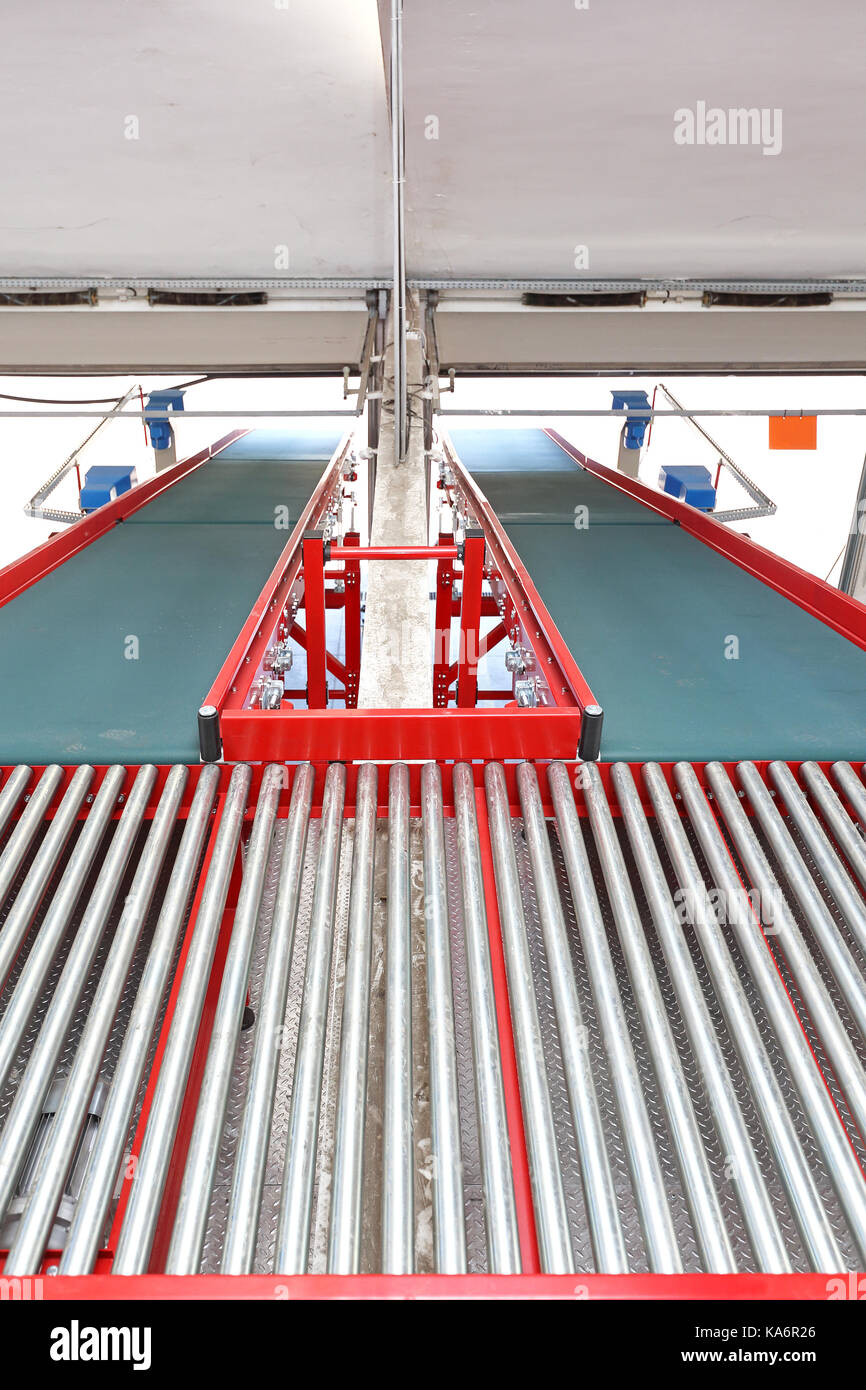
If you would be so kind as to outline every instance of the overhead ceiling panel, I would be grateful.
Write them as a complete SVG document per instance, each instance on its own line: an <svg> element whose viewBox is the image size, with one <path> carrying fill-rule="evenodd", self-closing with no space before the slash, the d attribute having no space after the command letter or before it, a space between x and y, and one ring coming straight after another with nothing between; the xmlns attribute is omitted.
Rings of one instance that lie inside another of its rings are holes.
<svg viewBox="0 0 866 1390"><path fill-rule="evenodd" d="M42 0L4 6L0 77L0 174L4 207L0 223L0 277L378 276L390 267L390 138L375 0L266 0L250 5L234 0L147 0Z"/></svg>
<svg viewBox="0 0 866 1390"><path fill-rule="evenodd" d="M723 4L677 0L654 6L642 0L540 0L406 1L404 28L407 153L407 229L409 274L466 277L682 276L733 277L828 277L866 274L866 94L861 67L866 38L866 9L847 0L728 0ZM767 112L762 144L729 143L740 127L726 113L740 109ZM689 133L678 110L694 113L694 137L725 134L726 144L676 144L675 129ZM724 124L710 119L714 108L726 112Z"/></svg>

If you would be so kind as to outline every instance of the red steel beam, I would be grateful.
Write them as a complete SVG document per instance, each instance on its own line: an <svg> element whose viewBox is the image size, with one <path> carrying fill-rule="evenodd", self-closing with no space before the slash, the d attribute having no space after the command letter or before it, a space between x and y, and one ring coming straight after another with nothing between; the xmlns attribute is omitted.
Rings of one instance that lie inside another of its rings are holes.
<svg viewBox="0 0 866 1390"><path fill-rule="evenodd" d="M445 551L448 558L455 559L459 558L458 548L452 542L444 546L389 546L363 547L360 551L360 559L365 560L385 561L390 560L408 561L417 560L422 561L439 560ZM345 561L354 559L347 546L330 546L329 559L333 561Z"/></svg>
<svg viewBox="0 0 866 1390"><path fill-rule="evenodd" d="M478 644L478 661L508 637L508 632L504 623L500 623L486 634L480 637ZM459 663L452 663L448 672L448 685L458 678ZM503 692L484 692L484 694L477 693L477 698L503 698ZM514 693L510 690L504 693L504 698L511 698Z"/></svg>
<svg viewBox="0 0 866 1390"><path fill-rule="evenodd" d="M345 684L347 680L347 667L333 654L326 650L325 660L327 670ZM290 638L306 651L308 641L307 632L299 622L295 621L289 633Z"/></svg>
<svg viewBox="0 0 866 1390"><path fill-rule="evenodd" d="M580 713L576 707L541 707L529 709L449 709L435 713L429 709L340 710L223 710L220 724L225 758L229 761L295 760L301 757L313 761L383 761L426 759L452 760L536 758L574 760L579 739Z"/></svg>
<svg viewBox="0 0 866 1390"><path fill-rule="evenodd" d="M310 709L326 709L328 702L327 675L326 615L324 568L324 538L319 534L305 536L302 545L302 558L304 582L304 604L307 622L306 637L307 667L307 704Z"/></svg>
<svg viewBox="0 0 866 1390"><path fill-rule="evenodd" d="M73 1302L89 1299L112 1301L125 1299L146 1300L257 1299L297 1301L331 1299L478 1299L611 1300L648 1299L668 1301L853 1300L866 1298L866 1275L853 1273L743 1274L580 1274L566 1275L383 1275L259 1275L237 1276L209 1275L181 1276L151 1275L126 1277L105 1275L48 1277L39 1280L39 1298Z"/></svg>
<svg viewBox="0 0 866 1390"><path fill-rule="evenodd" d="M535 1219L528 1153L525 1136L516 1051L511 1021L504 950L502 938L485 792L481 787L475 787L476 812L485 900L502 1071L522 1269L524 1273L538 1273L541 1269Z"/></svg>
<svg viewBox="0 0 866 1390"><path fill-rule="evenodd" d="M357 707L361 659L361 597L360 564L358 560L347 558L345 562L345 651L346 657L344 682L346 690L346 705L350 708ZM356 532L348 532L345 537L345 549L350 550L360 550L360 535Z"/></svg>
<svg viewBox="0 0 866 1390"><path fill-rule="evenodd" d="M457 705L462 708L472 708L476 705L478 688L477 671L479 656L479 638L485 550L486 544L483 535L467 533L464 541L463 574L461 590L460 626L457 683Z"/></svg>
<svg viewBox="0 0 866 1390"><path fill-rule="evenodd" d="M454 611L453 589L454 581L454 568L450 553L441 557L437 566L435 593L434 681L433 702L435 708L444 708L448 703L450 683L453 678L450 674L451 626ZM445 537L440 540L440 550L450 552L450 541Z"/></svg>

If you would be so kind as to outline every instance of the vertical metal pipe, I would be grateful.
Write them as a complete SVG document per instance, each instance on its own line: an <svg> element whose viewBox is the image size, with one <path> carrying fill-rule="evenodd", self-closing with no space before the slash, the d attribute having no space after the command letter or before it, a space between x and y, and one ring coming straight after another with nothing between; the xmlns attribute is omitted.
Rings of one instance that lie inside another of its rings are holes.
<svg viewBox="0 0 866 1390"><path fill-rule="evenodd" d="M407 381L405 215L405 136L403 82L402 0L391 0L390 106L391 110L393 203L393 274L392 309L394 376L395 460L399 464L405 460L408 446L408 392Z"/></svg>
<svg viewBox="0 0 866 1390"><path fill-rule="evenodd" d="M467 1269L461 1142L453 1000L452 967L449 931L441 775L437 763L429 762L422 767L421 782L425 922L431 1118L433 1226L436 1273L464 1273Z"/></svg>
<svg viewBox="0 0 866 1390"><path fill-rule="evenodd" d="M391 765L389 784L388 896L386 930L386 976L382 1207L382 1270L387 1274L413 1273L414 1266L414 1227L412 1072L412 1001L409 815L409 770L403 762Z"/></svg>
<svg viewBox="0 0 866 1390"><path fill-rule="evenodd" d="M602 1121L571 960L566 926L559 897L548 836L535 770L530 763L521 763L517 769L517 783L550 976L565 1075L574 1122L588 1219L597 1269L603 1273L627 1272L628 1265L614 1182L604 1138Z"/></svg>
<svg viewBox="0 0 866 1390"><path fill-rule="evenodd" d="M272 1113L278 1073L296 925L315 776L312 766L307 762L296 768L282 851L279 878L259 1004L244 1112L238 1139L222 1259L223 1274L244 1274L252 1271L271 1129Z"/></svg>
<svg viewBox="0 0 866 1390"><path fill-rule="evenodd" d="M0 793L0 836L2 836L18 802L23 794L26 787L32 775L32 768L27 765L18 765L10 773Z"/></svg>
<svg viewBox="0 0 866 1390"><path fill-rule="evenodd" d="M838 795L832 787L817 763L807 762L801 765L800 774L808 790L862 887L866 888L866 846ZM849 775L856 789L860 784L848 763L835 763L833 769L834 775L840 787L847 791L847 780ZM862 822L866 824L866 806Z"/></svg>
<svg viewBox="0 0 866 1390"><path fill-rule="evenodd" d="M0 1139L0 1213L5 1213L14 1191L18 1173L40 1118L44 1100L54 1079L58 1060L87 980L145 813L156 778L156 767L146 764L140 770L116 829L53 996L33 1051L17 1090Z"/></svg>
<svg viewBox="0 0 866 1390"><path fill-rule="evenodd" d="M124 766L108 767L99 791L84 823L68 864L52 897L51 904L16 982L0 1024L0 1090L6 1084L25 1032L40 999L44 985L64 937L109 820L115 808L126 774Z"/></svg>
<svg viewBox="0 0 866 1390"><path fill-rule="evenodd" d="M145 1132L112 1267L115 1274L135 1275L147 1270L203 1007L248 800L252 771L248 765L240 764L234 767L220 817L213 853L195 920L191 925L191 939Z"/></svg>
<svg viewBox="0 0 866 1390"><path fill-rule="evenodd" d="M346 780L346 767L335 762L328 767L323 797L320 844L305 971L304 992L299 1027L275 1255L275 1273L305 1274L308 1258L328 1005L328 995L333 947L334 919L341 847Z"/></svg>
<svg viewBox="0 0 866 1390"><path fill-rule="evenodd" d="M769 764L768 771L787 808L791 820L798 830L852 933L855 937L862 951L866 954L866 908L861 897L788 765L780 760Z"/></svg>
<svg viewBox="0 0 866 1390"><path fill-rule="evenodd" d="M35 855L24 882L17 894L0 932L0 989L8 978L21 946L27 935L52 875L63 852L78 816L81 805L93 779L94 769L86 764L77 768L54 816L48 824L44 837Z"/></svg>
<svg viewBox="0 0 866 1390"><path fill-rule="evenodd" d="M560 762L548 768L548 778L565 865L620 1120L623 1141L651 1269L666 1273L681 1272L682 1264L665 1189L665 1182L648 1113L600 908L570 786L568 772ZM600 785L590 778L591 764L581 767L587 801L592 804L594 833L621 937L625 946L637 915L636 905L627 901L627 878L624 867L616 864L607 826L602 823L597 800ZM648 1039L657 1062L658 1041L653 1032ZM643 978L636 986L636 994L649 990L649 981ZM661 1089L675 1081L659 1075ZM626 948L629 965L633 963Z"/></svg>
<svg viewBox="0 0 866 1390"><path fill-rule="evenodd" d="M179 764L169 771L92 1003L37 1170L32 1191L23 1212L5 1263L7 1271L21 1275L36 1273L40 1267L96 1081L108 1038L156 887L174 827L188 775L186 767Z"/></svg>
<svg viewBox="0 0 866 1390"><path fill-rule="evenodd" d="M329 1272L337 1274L358 1274L360 1267L364 1150L364 1132L366 1124L372 928L377 812L378 773L375 764L365 762L358 772L344 996L341 1030L340 1071L337 1105L328 1259Z"/></svg>
<svg viewBox="0 0 866 1390"><path fill-rule="evenodd" d="M455 813L462 889L476 1097L484 1188L489 1268L491 1273L519 1273L521 1269L519 1238L496 1012L496 1007L475 802L475 789L471 766L463 763L454 766L453 777Z"/></svg>
<svg viewBox="0 0 866 1390"><path fill-rule="evenodd" d="M721 890L726 919L737 933L737 941L754 980L806 1114L809 1119L861 1254L866 1257L866 1186L863 1175L787 993L721 833L692 766L678 762L673 772L717 890ZM767 1137L775 1153L797 1222L816 1269L840 1269L841 1261L811 1172L805 1160L777 1079L766 1057L757 1026L743 995L736 969L718 929L700 941L706 957L705 942L717 952L715 963L707 956L717 989L725 988L725 1009L741 1062L761 1102ZM649 764L643 771L658 816L680 824L660 768Z"/></svg>
<svg viewBox="0 0 866 1390"><path fill-rule="evenodd" d="M199 1271L232 1074L242 1023L257 925L283 776L283 766L270 763L263 772L219 994L197 1108L166 1266L166 1274L191 1274Z"/></svg>
<svg viewBox="0 0 866 1390"><path fill-rule="evenodd" d="M611 775L637 866L686 1028L698 1065L741 1207L759 1269L766 1272L782 1272L790 1268L786 1248L735 1091L669 889L668 884L628 764L615 763Z"/></svg>
<svg viewBox="0 0 866 1390"><path fill-rule="evenodd" d="M51 765L46 768L10 836L0 858L0 905L4 902L13 886L21 866L42 824L49 806L63 778L64 770L60 765Z"/></svg>
<svg viewBox="0 0 866 1390"><path fill-rule="evenodd" d="M763 915L770 910L775 931L782 931L784 953L861 1133L866 1134L866 1081L861 1064L792 913L789 908L725 769L720 763L709 763L706 769L707 777L752 883L759 890ZM795 866L765 804L769 796L756 770L740 763L739 772L744 787L776 853L783 856L788 870L795 876ZM831 940L829 931L820 935L821 947L845 982L844 993L850 1005L858 997L847 972L838 958L838 936ZM798 887L803 892L802 907L810 902L798 875ZM810 915L809 920L814 932L817 919ZM866 1024L866 1005L864 1001L863 1016Z"/></svg>
<svg viewBox="0 0 866 1390"><path fill-rule="evenodd" d="M60 1264L61 1274L83 1274L91 1272L100 1245L104 1226L150 1046L152 1036L173 963L210 818L220 774L213 764L202 768L164 898L150 950L138 988L97 1135L73 1217Z"/></svg>
<svg viewBox="0 0 866 1390"><path fill-rule="evenodd" d="M545 1064L517 866L505 774L500 764L489 763L485 768L485 784L495 879L506 967L526 1141L541 1266L544 1273L573 1273L574 1263Z"/></svg>

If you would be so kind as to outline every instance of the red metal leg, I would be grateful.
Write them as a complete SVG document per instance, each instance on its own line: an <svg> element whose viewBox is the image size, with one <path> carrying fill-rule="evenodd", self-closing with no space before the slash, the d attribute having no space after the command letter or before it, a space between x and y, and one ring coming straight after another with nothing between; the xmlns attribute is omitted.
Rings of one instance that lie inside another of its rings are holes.
<svg viewBox="0 0 866 1390"><path fill-rule="evenodd" d="M478 645L478 661L496 646L508 637L508 631L504 623L499 623L496 627L480 638ZM449 669L448 681L449 685L459 678L459 664L454 662ZM505 694L505 698L513 698L510 690ZM479 695L476 690L476 698L485 698Z"/></svg>
<svg viewBox="0 0 866 1390"><path fill-rule="evenodd" d="M303 544L304 603L307 624L306 633L307 667L307 702L310 709L325 709L328 703L326 653L326 620L324 566L324 540L320 534L305 536Z"/></svg>
<svg viewBox="0 0 866 1390"><path fill-rule="evenodd" d="M454 611L453 596L454 570L451 558L442 558L437 566L435 613L434 681L433 702L435 708L444 708L448 705L449 687L452 679L449 666L451 641L451 623ZM442 544L451 547L451 536L446 535L440 539Z"/></svg>
<svg viewBox="0 0 866 1390"><path fill-rule="evenodd" d="M461 605L460 640L457 686L457 705L464 708L475 706L477 698L477 670L479 655L479 632L481 612L481 600L484 569L485 539L481 532L468 532L465 536Z"/></svg>
<svg viewBox="0 0 866 1390"><path fill-rule="evenodd" d="M345 607L346 708L357 708L361 655L361 598L360 561L345 561ZM348 532L344 539L345 548L359 548L361 536L356 532Z"/></svg>

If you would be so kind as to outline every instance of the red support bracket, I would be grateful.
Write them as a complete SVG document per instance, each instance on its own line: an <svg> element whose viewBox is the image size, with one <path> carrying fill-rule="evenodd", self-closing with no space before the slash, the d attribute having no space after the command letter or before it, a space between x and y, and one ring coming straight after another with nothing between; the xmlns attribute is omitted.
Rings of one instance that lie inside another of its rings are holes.
<svg viewBox="0 0 866 1390"><path fill-rule="evenodd" d="M346 708L357 708L361 658L361 595L360 560L345 560L345 628ZM344 539L344 549L360 549L360 535L356 532L348 532Z"/></svg>
<svg viewBox="0 0 866 1390"><path fill-rule="evenodd" d="M508 631L504 623L500 623L479 639L477 656L479 661L491 650L498 645L508 637ZM459 663L455 663L450 666L448 674L448 685L452 684L459 677ZM505 693L505 698L511 699L514 693L510 690ZM489 698L491 692L484 692ZM476 698L485 698L481 694Z"/></svg>
<svg viewBox="0 0 866 1390"><path fill-rule="evenodd" d="M440 539L441 548L449 552L437 563L435 612L434 678L433 703L435 708L447 707L451 682L450 671L451 625L454 610L453 596L454 568L450 553L452 548L451 536L445 534Z"/></svg>
<svg viewBox="0 0 866 1390"><path fill-rule="evenodd" d="M302 556L304 583L304 604L306 615L307 687L307 704L310 709L325 709L328 703L327 675L325 582L324 578L325 550L323 537L319 532L305 535L302 542Z"/></svg>
<svg viewBox="0 0 866 1390"><path fill-rule="evenodd" d="M463 547L463 568L460 631L460 645L458 657L457 704L463 708L472 708L476 704L478 687L477 674L480 640L479 636L484 572L485 541L483 531L466 531Z"/></svg>

